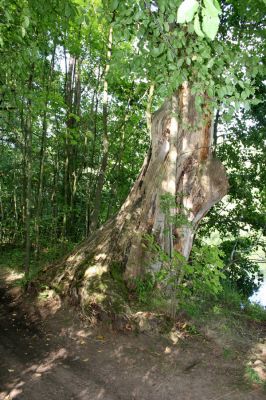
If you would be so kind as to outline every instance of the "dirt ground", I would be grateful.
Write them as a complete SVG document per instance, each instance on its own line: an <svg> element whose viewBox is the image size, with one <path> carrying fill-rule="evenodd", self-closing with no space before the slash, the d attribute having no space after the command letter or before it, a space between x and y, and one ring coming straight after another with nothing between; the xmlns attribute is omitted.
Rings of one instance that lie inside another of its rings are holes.
<svg viewBox="0 0 266 400"><path fill-rule="evenodd" d="M244 374L244 366L247 354L242 351L227 352L212 339L201 335L195 335L179 340L175 344L169 338L140 334L105 331L89 327L77 317L77 311L63 307L44 319L14 302L14 292L10 293L8 286L2 282L0 288L0 354L1 358L0 373L0 400L18 399L22 400L157 400L265 400L265 393L262 389L245 385Z"/></svg>

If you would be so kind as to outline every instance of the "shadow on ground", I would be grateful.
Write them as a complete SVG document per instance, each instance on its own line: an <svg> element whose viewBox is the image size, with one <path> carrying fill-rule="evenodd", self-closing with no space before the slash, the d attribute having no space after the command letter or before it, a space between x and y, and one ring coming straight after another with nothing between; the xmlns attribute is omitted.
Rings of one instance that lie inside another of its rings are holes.
<svg viewBox="0 0 266 400"><path fill-rule="evenodd" d="M35 313L29 313L22 304L16 303L4 282L0 289L1 304L0 309L0 348L1 358L0 381L0 400L8 399L25 400L140 400L262 400L266 394L258 389L246 386L243 379L245 355L234 352L227 354L216 343L202 336L188 338L173 345L169 339L162 337L153 337L145 335L123 334L109 331L105 332L90 328L76 316L75 311L62 307L44 320Z"/></svg>

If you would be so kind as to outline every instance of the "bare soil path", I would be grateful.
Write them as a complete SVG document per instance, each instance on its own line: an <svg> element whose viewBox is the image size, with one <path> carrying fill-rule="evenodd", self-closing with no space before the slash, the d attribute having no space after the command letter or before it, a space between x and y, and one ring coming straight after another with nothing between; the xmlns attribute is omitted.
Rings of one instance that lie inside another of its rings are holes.
<svg viewBox="0 0 266 400"><path fill-rule="evenodd" d="M243 354L235 354L228 359L214 342L201 336L186 338L175 345L163 337L152 337L142 334L137 335L112 332L102 332L85 326L73 311L63 307L53 315L43 319L27 311L14 301L6 286L2 282L0 289L0 400L14 399L19 400L260 400L265 399L265 393L258 389L253 389L244 384Z"/></svg>

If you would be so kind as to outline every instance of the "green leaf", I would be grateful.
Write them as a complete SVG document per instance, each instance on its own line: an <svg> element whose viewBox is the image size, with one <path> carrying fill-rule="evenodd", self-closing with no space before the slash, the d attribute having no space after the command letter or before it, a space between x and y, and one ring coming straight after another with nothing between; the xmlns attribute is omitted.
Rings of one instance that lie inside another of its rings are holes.
<svg viewBox="0 0 266 400"><path fill-rule="evenodd" d="M199 4L197 0L184 0L181 4L178 9L177 16L177 23L183 23L192 21L193 18L199 6Z"/></svg>
<svg viewBox="0 0 266 400"><path fill-rule="evenodd" d="M196 34L200 37L204 37L204 34L201 29L200 24L199 17L198 13L197 13L194 20L194 29Z"/></svg>
<svg viewBox="0 0 266 400"><path fill-rule="evenodd" d="M72 12L71 8L68 3L65 4L65 8L64 12L65 10L65 15L67 18L71 17Z"/></svg>
<svg viewBox="0 0 266 400"><path fill-rule="evenodd" d="M161 53L160 49L158 46L157 48L153 48L151 51L151 55L154 57L158 57Z"/></svg>
<svg viewBox="0 0 266 400"><path fill-rule="evenodd" d="M207 66L208 69L212 68L215 60L216 59L212 58L208 61Z"/></svg>
<svg viewBox="0 0 266 400"><path fill-rule="evenodd" d="M168 49L167 52L167 57L170 62L174 62L174 58L172 53L170 49Z"/></svg>
<svg viewBox="0 0 266 400"><path fill-rule="evenodd" d="M22 25L26 28L28 28L30 21L28 16L26 16L25 15L24 20Z"/></svg>
<svg viewBox="0 0 266 400"><path fill-rule="evenodd" d="M119 1L120 0L112 0L110 3L110 10L113 12L118 7Z"/></svg>
<svg viewBox="0 0 266 400"><path fill-rule="evenodd" d="M175 20L175 15L174 14L170 14L168 18L168 22L171 23L173 23Z"/></svg>
<svg viewBox="0 0 266 400"><path fill-rule="evenodd" d="M219 0L214 0L214 5L217 9L219 12L220 14L222 11L220 5L218 1Z"/></svg>
<svg viewBox="0 0 266 400"><path fill-rule="evenodd" d="M179 58L179 60L177 62L177 67L181 67L184 61L184 58Z"/></svg>
<svg viewBox="0 0 266 400"><path fill-rule="evenodd" d="M208 37L212 40L214 40L219 28L219 24L220 22L219 17L216 17L208 15L204 15L203 17L203 21L202 28L207 37Z"/></svg>
<svg viewBox="0 0 266 400"><path fill-rule="evenodd" d="M219 15L221 11L218 10L213 3L213 1L211 0L204 0L205 10L207 11L207 15L214 17L218 17L218 15Z"/></svg>
<svg viewBox="0 0 266 400"><path fill-rule="evenodd" d="M169 25L166 21L164 24L164 28L166 32L169 32Z"/></svg>
<svg viewBox="0 0 266 400"><path fill-rule="evenodd" d="M21 28L22 37L25 37L26 33L26 31L23 25Z"/></svg>

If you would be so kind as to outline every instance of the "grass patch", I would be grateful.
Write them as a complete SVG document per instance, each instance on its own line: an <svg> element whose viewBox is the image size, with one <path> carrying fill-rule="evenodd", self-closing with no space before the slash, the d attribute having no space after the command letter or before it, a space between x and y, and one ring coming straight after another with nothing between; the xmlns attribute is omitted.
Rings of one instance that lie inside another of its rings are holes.
<svg viewBox="0 0 266 400"><path fill-rule="evenodd" d="M245 314L250 320L258 322L266 322L266 311L265 307L255 303L254 304L250 303L246 306L245 310Z"/></svg>
<svg viewBox="0 0 266 400"><path fill-rule="evenodd" d="M265 384L259 376L257 372L250 366L246 366L245 372L245 376L249 384L255 384L260 385Z"/></svg>

